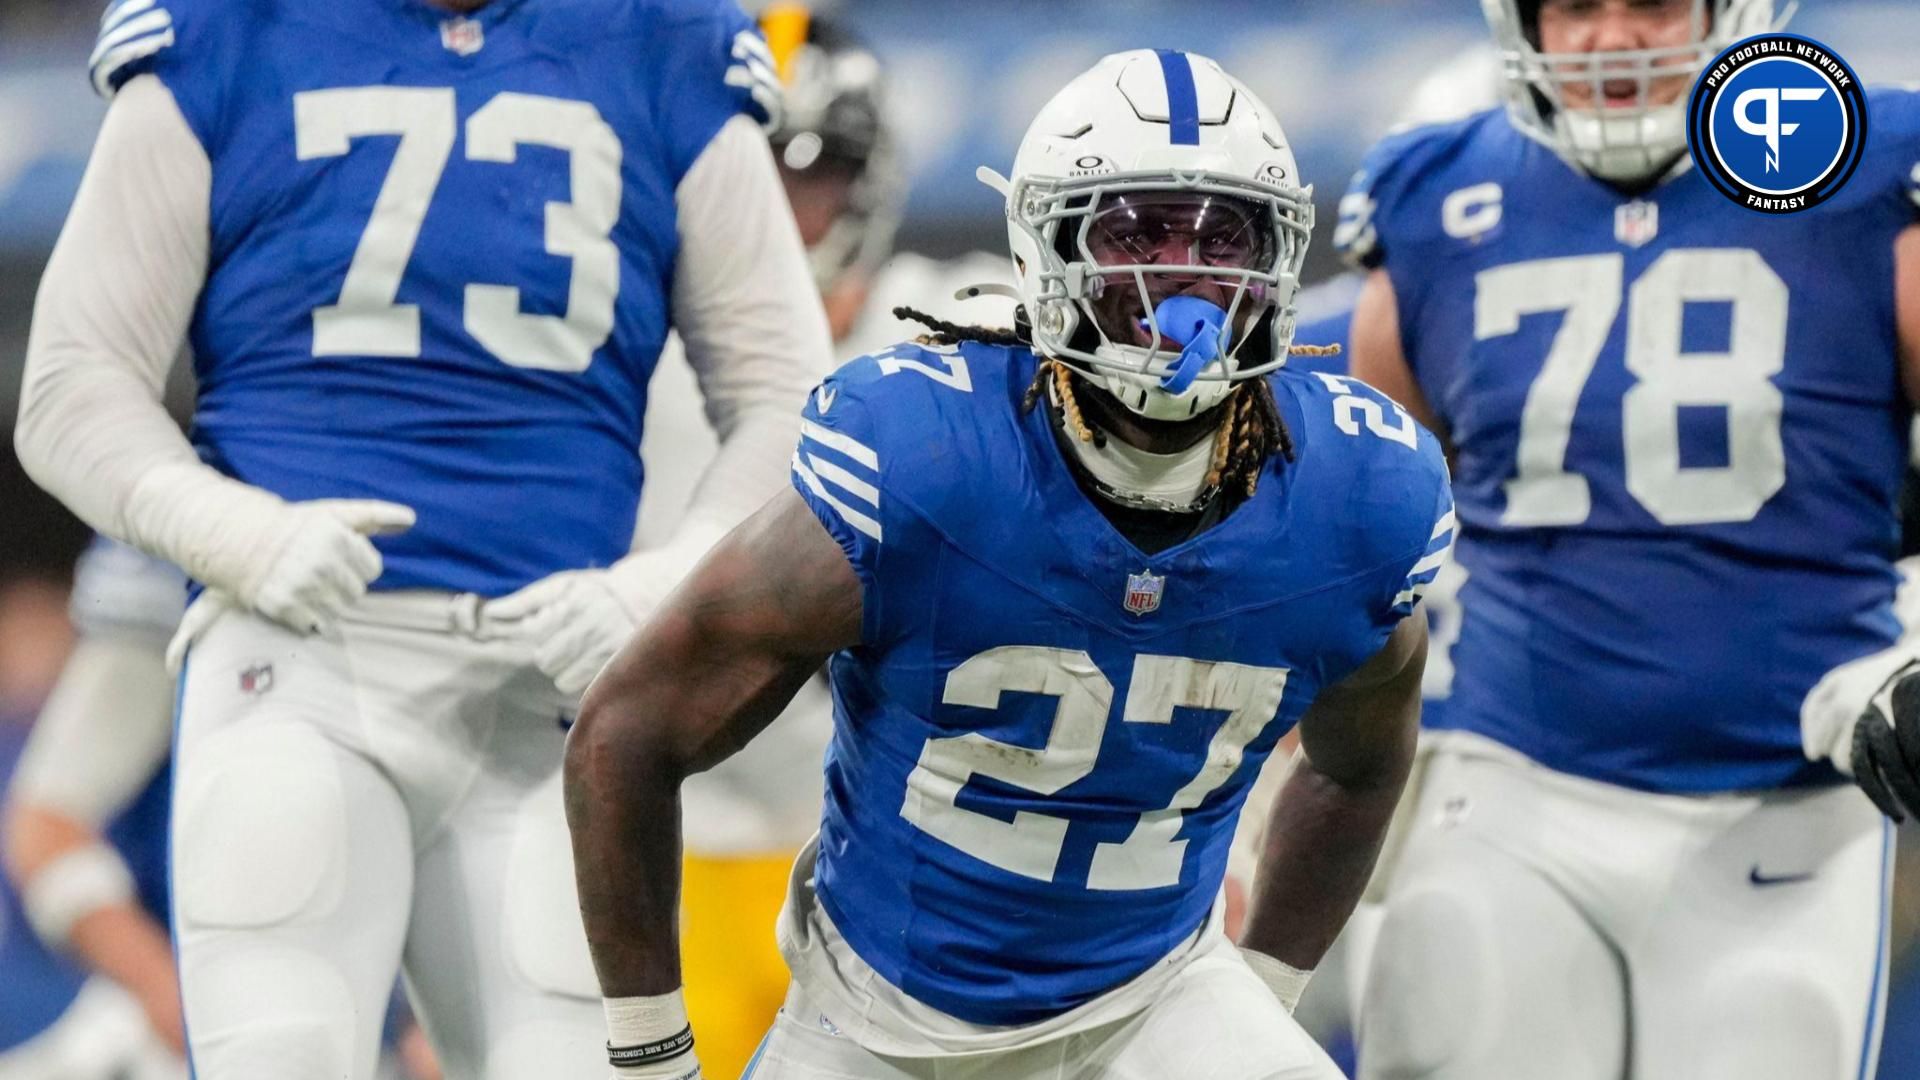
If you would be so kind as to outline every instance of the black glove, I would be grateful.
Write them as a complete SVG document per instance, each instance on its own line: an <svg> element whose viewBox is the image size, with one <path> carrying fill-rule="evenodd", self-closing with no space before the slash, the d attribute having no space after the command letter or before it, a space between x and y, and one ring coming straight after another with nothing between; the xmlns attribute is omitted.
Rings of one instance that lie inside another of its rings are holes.
<svg viewBox="0 0 1920 1080"><path fill-rule="evenodd" d="M1911 664L1893 677L1886 710L1881 707L1881 695L1863 712L1855 728L1851 752L1851 763L1856 782L1879 809L1896 823L1903 822L1911 815L1920 815L1920 668Z"/></svg>

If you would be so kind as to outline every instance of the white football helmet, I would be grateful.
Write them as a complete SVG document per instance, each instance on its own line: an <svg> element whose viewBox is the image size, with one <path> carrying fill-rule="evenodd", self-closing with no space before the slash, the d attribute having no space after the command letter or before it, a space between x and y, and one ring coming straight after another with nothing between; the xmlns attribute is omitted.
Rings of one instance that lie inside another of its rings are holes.
<svg viewBox="0 0 1920 1080"><path fill-rule="evenodd" d="M1481 0L1503 62L1509 111L1519 129L1553 147L1563 158L1600 179L1630 183L1647 180L1669 168L1686 151L1686 93L1675 101L1659 105L1650 99L1650 88L1657 82L1683 76L1690 85L1717 53L1740 39L1784 26L1793 5L1776 20L1774 0L1692 0L1693 42L1677 47L1552 55L1541 51L1538 27L1542 0ZM1591 102L1605 101L1604 86L1626 80L1637 82L1638 96L1633 104L1594 108L1569 108L1565 91L1570 84L1591 87Z"/></svg>
<svg viewBox="0 0 1920 1080"><path fill-rule="evenodd" d="M1060 91L1040 112L1020 144L1010 181L982 168L981 177L1004 192L1018 298L1027 312L1036 352L1069 365L1140 415L1161 421L1191 418L1222 402L1235 384L1284 365L1295 329L1295 296L1313 222L1311 189L1298 185L1298 167L1273 112L1209 58L1180 52L1137 50L1107 56ZM1211 312L1211 333L1228 330L1197 354L1185 345L1198 336L1195 324L1163 334L1162 321L1182 304Z"/></svg>

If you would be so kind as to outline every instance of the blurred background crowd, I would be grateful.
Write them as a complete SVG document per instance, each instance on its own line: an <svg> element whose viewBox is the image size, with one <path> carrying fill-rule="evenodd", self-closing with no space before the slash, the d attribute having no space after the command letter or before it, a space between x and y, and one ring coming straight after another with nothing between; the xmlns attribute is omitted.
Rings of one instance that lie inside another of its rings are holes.
<svg viewBox="0 0 1920 1080"><path fill-rule="evenodd" d="M891 111L911 194L899 234L900 249L942 258L974 250L1003 251L1004 233L995 195L973 179L975 165L1008 168L1019 135L1035 109L1060 83L1104 53L1141 45L1184 48L1214 56L1252 85L1280 114L1319 204L1319 230L1306 275L1313 282L1340 271L1328 243L1339 195L1369 145L1409 111L1446 112L1448 105L1430 100L1459 82L1435 74L1486 64L1484 23L1471 0L847 0L825 6L866 39L891 69ZM0 724L28 724L57 674L71 641L64 600L72 563L88 538L84 529L25 479L12 455L10 431L37 278L80 178L103 108L85 75L100 6L85 0L0 0L0 429L8 433L0 459ZM1920 82L1920 30L1914 0L1808 0L1793 27L1832 45L1871 82ZM1908 829L1884 1077L1920 1076L1920 949L1912 948L1920 922L1920 838ZM183 409L188 399L182 370L172 400Z"/></svg>

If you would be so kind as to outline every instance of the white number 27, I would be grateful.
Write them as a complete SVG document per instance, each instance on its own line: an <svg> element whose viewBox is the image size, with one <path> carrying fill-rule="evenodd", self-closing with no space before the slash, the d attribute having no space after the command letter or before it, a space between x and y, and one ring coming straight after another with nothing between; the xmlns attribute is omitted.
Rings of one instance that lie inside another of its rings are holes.
<svg viewBox="0 0 1920 1080"><path fill-rule="evenodd" d="M548 204L545 221L546 251L573 260L565 315L529 315L520 309L520 289L506 285L468 284L464 298L464 329L492 354L510 366L565 372L584 372L613 329L620 256L610 237L620 210L622 149L617 137L591 103L502 92L471 116L466 124L466 157L473 161L512 164L520 145L546 146L568 152L573 202ZM395 302L401 281L454 144L457 118L454 90L444 88L362 87L303 92L294 96L296 155L302 161L346 155L354 138L398 135L399 144L351 263L338 301L313 311L314 355L420 356L420 309Z"/></svg>
<svg viewBox="0 0 1920 1080"><path fill-rule="evenodd" d="M959 807L955 799L973 776L983 776L1044 795L1052 795L1093 772L1112 706L1115 688L1084 651L1010 645L986 651L963 663L948 676L943 696L945 704L995 710L1004 692L1048 695L1058 700L1047 744L1041 749L1014 746L976 733L929 740L908 780L902 816L925 832L988 864L1034 879L1053 881L1070 822L1063 817L1020 810L1010 822ZM1099 890L1142 890L1178 884L1187 841L1176 838L1185 816L1230 778L1242 763L1245 748L1277 714L1288 677L1287 670L1144 654L1135 659L1123 720L1128 723L1169 724L1177 707L1226 711L1228 717L1211 739L1200 771L1173 795L1167 807L1142 814L1125 842L1096 845L1087 887Z"/></svg>

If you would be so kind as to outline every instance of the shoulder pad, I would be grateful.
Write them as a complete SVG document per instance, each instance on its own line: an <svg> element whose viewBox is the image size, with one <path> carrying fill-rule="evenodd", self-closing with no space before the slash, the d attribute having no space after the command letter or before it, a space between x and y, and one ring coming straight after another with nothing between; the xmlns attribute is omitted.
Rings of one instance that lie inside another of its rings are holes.
<svg viewBox="0 0 1920 1080"><path fill-rule="evenodd" d="M883 489L932 512L946 483L955 477L956 462L977 458L982 444L1017 424L1010 378L1015 367L1013 349L970 343L950 347L905 343L846 363L816 388L805 406L799 464L808 465L815 450L831 465L860 470ZM1004 424L991 423L985 411L1005 412ZM847 493L865 495L868 489L856 486ZM824 480L828 474L814 470Z"/></svg>
<svg viewBox="0 0 1920 1080"><path fill-rule="evenodd" d="M1337 250L1351 263L1360 269L1373 269L1384 263L1390 240L1405 217L1405 204L1423 179L1441 164L1459 155L1489 120L1503 115L1499 110L1492 110L1447 123L1416 127L1390 134L1370 151L1341 201L1334 241Z"/></svg>
<svg viewBox="0 0 1920 1080"><path fill-rule="evenodd" d="M1276 380L1275 395L1291 395L1298 408L1302 430L1296 433L1302 482L1327 488L1315 501L1349 505L1347 517L1365 532L1364 548L1381 560L1427 544L1437 515L1433 509L1439 500L1451 506L1447 468L1440 442L1395 401L1357 378L1325 372L1285 372Z"/></svg>
<svg viewBox="0 0 1920 1080"><path fill-rule="evenodd" d="M1895 181L1900 192L1913 205L1916 216L1920 216L1920 83L1899 87L1876 87L1868 91L1870 158L1882 157L1896 174Z"/></svg>

